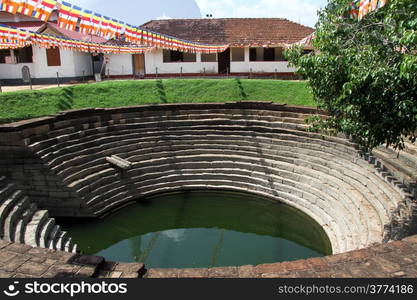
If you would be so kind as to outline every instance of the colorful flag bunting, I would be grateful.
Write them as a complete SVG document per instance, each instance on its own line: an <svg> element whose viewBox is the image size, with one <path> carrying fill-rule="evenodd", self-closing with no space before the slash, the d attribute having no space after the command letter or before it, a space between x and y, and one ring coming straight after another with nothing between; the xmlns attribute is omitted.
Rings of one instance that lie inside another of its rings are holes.
<svg viewBox="0 0 417 300"><path fill-rule="evenodd" d="M88 10L84 10L68 2L60 0L21 0L0 0L0 10L9 12L13 14L19 13L39 19L43 21L48 21L54 9L58 11L58 26L72 31L78 31L84 34L90 34L108 38L119 38L124 35L126 41L133 44L146 45L170 49L179 49L186 52L196 52L213 53L222 52L229 47L226 45L218 46L202 45L197 43L178 40L171 37L162 35L154 32L144 31L140 28L116 20ZM379 0L378 5L385 5L386 0ZM51 38L47 38L49 44L54 40L56 45L56 39ZM81 49L85 49L86 45L78 45ZM94 45L93 49L101 49ZM69 44L65 41L65 48ZM369 4L373 0L367 0Z"/></svg>
<svg viewBox="0 0 417 300"><path fill-rule="evenodd" d="M357 5L357 2L352 2L350 6L349 15L350 18L354 19L358 19L359 11L359 9Z"/></svg>
<svg viewBox="0 0 417 300"><path fill-rule="evenodd" d="M16 14L17 13L19 8L22 4L23 1L21 0L2 0L2 9L0 10L8 12L12 14Z"/></svg>
<svg viewBox="0 0 417 300"><path fill-rule="evenodd" d="M36 8L41 0L24 0L24 1L21 6L18 10L19 13L29 16L32 16Z"/></svg>
<svg viewBox="0 0 417 300"><path fill-rule="evenodd" d="M125 24L124 22L118 21L117 26L117 34L119 37L123 34L125 33Z"/></svg>
<svg viewBox="0 0 417 300"><path fill-rule="evenodd" d="M118 36L118 21L114 19L111 19L109 22L109 34L110 32L109 38L115 38L113 37Z"/></svg>
<svg viewBox="0 0 417 300"><path fill-rule="evenodd" d="M92 27L91 34L101 36L102 30L102 15L97 13L94 13L92 16Z"/></svg>
<svg viewBox="0 0 417 300"><path fill-rule="evenodd" d="M56 8L57 2L56 0L40 0L37 5L32 14L32 17L34 17L43 21L48 21L51 14L54 9Z"/></svg>
<svg viewBox="0 0 417 300"><path fill-rule="evenodd" d="M362 20L366 14L368 14L370 6L370 0L360 0L359 5L359 14L358 16L359 20Z"/></svg>
<svg viewBox="0 0 417 300"><path fill-rule="evenodd" d="M153 50L153 48L143 47L133 47L108 45L69 39L46 34L40 34L3 25L0 25L0 47L3 49L8 49L25 47L31 45L35 45L44 48L52 48L57 47L64 50L80 51L82 52L114 54L129 53L138 54Z"/></svg>
<svg viewBox="0 0 417 300"><path fill-rule="evenodd" d="M80 26L80 32L83 34L91 34L92 32L93 27L92 24L92 11L86 10L85 9L81 15Z"/></svg>
<svg viewBox="0 0 417 300"><path fill-rule="evenodd" d="M351 3L350 5L349 12L349 16L350 18L362 20L366 15L376 10L385 6L386 5L388 0L355 0L357 1Z"/></svg>
<svg viewBox="0 0 417 300"><path fill-rule="evenodd" d="M80 7L73 5L70 12L69 19L69 25L66 29L73 31L76 31L78 22L81 17L82 9Z"/></svg>
<svg viewBox="0 0 417 300"><path fill-rule="evenodd" d="M378 7L379 0L371 0L370 3L370 11L375 11Z"/></svg>
<svg viewBox="0 0 417 300"><path fill-rule="evenodd" d="M58 16L58 26L61 28L65 28L65 29L69 28L70 24L70 16L71 12L72 4L62 1L62 3L60 3L60 6Z"/></svg>
<svg viewBox="0 0 417 300"><path fill-rule="evenodd" d="M105 16L103 16L101 22L101 36L104 37L109 37L110 35L110 23L111 19L109 17Z"/></svg>

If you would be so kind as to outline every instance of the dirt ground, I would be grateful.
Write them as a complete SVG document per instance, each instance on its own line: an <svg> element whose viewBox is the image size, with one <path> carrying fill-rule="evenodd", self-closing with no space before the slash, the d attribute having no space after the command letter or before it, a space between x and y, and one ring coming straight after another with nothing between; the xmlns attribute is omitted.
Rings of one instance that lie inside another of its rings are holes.
<svg viewBox="0 0 417 300"><path fill-rule="evenodd" d="M28 85L26 86L1 86L2 92L10 92L19 91L30 90L30 86ZM53 85L33 85L32 88L34 90L40 90L45 89L58 87L57 83ZM60 86L62 87L69 86L69 84L61 84Z"/></svg>

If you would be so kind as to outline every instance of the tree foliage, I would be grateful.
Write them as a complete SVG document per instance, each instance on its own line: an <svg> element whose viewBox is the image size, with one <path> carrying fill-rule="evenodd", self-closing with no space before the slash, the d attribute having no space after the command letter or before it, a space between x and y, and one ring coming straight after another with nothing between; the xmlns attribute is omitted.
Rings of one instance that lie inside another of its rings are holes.
<svg viewBox="0 0 417 300"><path fill-rule="evenodd" d="M368 14L361 20L350 18L348 13L352 0L329 0L327 7L319 12L319 20L316 26L316 36L313 42L316 51L306 55L300 47L295 47L286 52L289 61L298 68L300 74L308 79L318 106L328 112L330 116L328 119L315 119L314 128L342 132L350 136L368 150L385 143L400 149L404 148L404 137L416 142L417 117L417 0L389 0L386 6Z"/></svg>

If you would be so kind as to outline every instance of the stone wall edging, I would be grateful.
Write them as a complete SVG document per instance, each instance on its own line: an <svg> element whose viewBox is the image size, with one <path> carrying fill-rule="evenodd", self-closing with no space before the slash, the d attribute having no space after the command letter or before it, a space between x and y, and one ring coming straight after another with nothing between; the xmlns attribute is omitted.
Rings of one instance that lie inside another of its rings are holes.
<svg viewBox="0 0 417 300"><path fill-rule="evenodd" d="M46 249L36 248L20 244L12 244L0 240L0 278L64 278L68 279L99 278L142 278L146 279L159 278L277 278L417 278L417 236L412 236L402 240L337 255L320 258L254 266L250 265L238 267L206 268L200 269L147 269L143 263L123 263L106 261L103 257L83 255Z"/></svg>

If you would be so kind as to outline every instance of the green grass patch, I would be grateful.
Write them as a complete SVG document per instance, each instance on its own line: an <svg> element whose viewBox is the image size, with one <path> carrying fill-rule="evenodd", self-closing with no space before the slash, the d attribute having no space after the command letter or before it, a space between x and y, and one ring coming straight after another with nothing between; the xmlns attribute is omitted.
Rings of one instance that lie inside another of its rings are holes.
<svg viewBox="0 0 417 300"><path fill-rule="evenodd" d="M0 123L4 123L44 116L71 109L93 108L106 108L147 104L221 102L245 100L273 101L279 103L314 107L315 104L307 82L269 80L210 79L169 79L165 80L119 81L111 81L99 83L78 85L62 88L57 88L34 91L24 91L4 93L0 94Z"/></svg>

